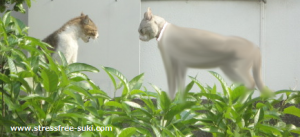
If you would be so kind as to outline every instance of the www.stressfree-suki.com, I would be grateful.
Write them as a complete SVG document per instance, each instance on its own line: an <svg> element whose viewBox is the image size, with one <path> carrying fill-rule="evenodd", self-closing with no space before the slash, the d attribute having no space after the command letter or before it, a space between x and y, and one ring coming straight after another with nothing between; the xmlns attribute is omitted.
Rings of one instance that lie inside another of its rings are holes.
<svg viewBox="0 0 300 137"><path fill-rule="evenodd" d="M111 131L113 130L111 126L95 126L95 127L92 125L80 126L76 127L70 126L60 126L62 125L55 126L42 126L38 125L40 126L29 127L31 126L11 126L11 131Z"/></svg>

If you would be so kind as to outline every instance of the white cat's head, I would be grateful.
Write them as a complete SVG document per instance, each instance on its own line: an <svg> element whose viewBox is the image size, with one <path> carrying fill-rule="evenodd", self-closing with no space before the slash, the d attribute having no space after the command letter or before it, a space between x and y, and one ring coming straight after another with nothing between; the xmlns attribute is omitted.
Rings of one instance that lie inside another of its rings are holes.
<svg viewBox="0 0 300 137"><path fill-rule="evenodd" d="M153 15L150 8L148 8L147 12L144 13L144 17L141 22L139 27L138 31L140 35L139 34L139 39L143 41L148 41L156 37L158 37L160 30L165 22L166 21L162 18L158 16Z"/></svg>
<svg viewBox="0 0 300 137"><path fill-rule="evenodd" d="M97 27L94 23L88 16L89 15L83 15L85 14L81 13L80 20L80 24L83 34L82 32L80 36L83 41L87 43L87 41L88 43L90 38L94 39L98 38L99 34L98 35Z"/></svg>

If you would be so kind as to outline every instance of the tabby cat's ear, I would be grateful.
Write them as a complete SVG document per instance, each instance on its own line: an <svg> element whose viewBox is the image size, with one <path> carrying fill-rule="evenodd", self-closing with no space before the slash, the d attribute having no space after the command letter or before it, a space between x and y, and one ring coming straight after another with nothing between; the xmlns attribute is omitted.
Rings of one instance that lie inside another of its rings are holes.
<svg viewBox="0 0 300 137"><path fill-rule="evenodd" d="M144 18L150 21L152 18L152 13L150 8L149 6L147 12L144 13Z"/></svg>
<svg viewBox="0 0 300 137"><path fill-rule="evenodd" d="M85 24L89 24L89 19L88 15L85 15L84 19L83 20L84 25Z"/></svg>
<svg viewBox="0 0 300 137"><path fill-rule="evenodd" d="M85 16L85 15L82 11L81 16Z"/></svg>

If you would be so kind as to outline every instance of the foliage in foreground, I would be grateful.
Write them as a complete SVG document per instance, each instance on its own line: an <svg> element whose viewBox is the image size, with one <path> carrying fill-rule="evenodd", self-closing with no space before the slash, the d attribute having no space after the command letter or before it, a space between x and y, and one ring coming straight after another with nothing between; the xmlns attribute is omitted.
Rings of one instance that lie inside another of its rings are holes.
<svg viewBox="0 0 300 137"><path fill-rule="evenodd" d="M62 64L58 64L52 60L50 56L51 52L46 49L49 45L26 35L27 28L18 20L10 16L9 11L0 19L0 57L0 81L1 100L0 136L81 136L85 137L92 136L115 137L144 136L148 137L157 136L194 136L193 132L201 130L211 133L215 136L289 136L293 133L300 134L300 129L281 120L281 115L290 114L300 117L300 109L293 106L284 109L274 107L277 103L290 104L298 104L300 100L300 91L278 91L274 94L286 94L286 100L282 97L278 99L269 97L252 97L253 91L248 91L242 86L227 86L217 73L211 72L220 82L222 89L217 89L216 86L210 87L204 87L196 78L190 77L191 81L187 86L185 92L186 100L181 102L178 94L174 100L170 100L165 92L153 85L154 92L142 88L144 75L141 74L129 81L117 70L107 67L101 67L109 76L115 88L114 92L122 92L121 97L111 98L88 78L82 71L99 72L98 68L82 63L75 63L68 65L61 54ZM87 127L111 127L112 131L102 129L98 131L87 131L87 129L79 131L26 131L14 132L10 130L12 126L34 127L38 125L42 126L63 127ZM195 84L199 88L199 92L189 92ZM28 51L29 57L25 55L23 51ZM208 102L203 103L204 96ZM37 50L36 46L40 46L41 50ZM25 96L19 93L26 92ZM49 60L49 64L44 60Z"/></svg>
<svg viewBox="0 0 300 137"><path fill-rule="evenodd" d="M31 7L31 0L1 0L0 3L0 13L2 13L9 10L10 9L8 9L10 5L13 5L12 11L13 10L17 12L25 13L26 11L23 6L25 4L29 7Z"/></svg>

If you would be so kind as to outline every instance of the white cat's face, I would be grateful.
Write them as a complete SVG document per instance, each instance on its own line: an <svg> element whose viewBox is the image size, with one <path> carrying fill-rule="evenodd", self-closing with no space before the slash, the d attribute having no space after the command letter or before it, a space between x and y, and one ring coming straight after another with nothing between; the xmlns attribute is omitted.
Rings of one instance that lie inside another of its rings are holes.
<svg viewBox="0 0 300 137"><path fill-rule="evenodd" d="M140 35L139 34L139 39L143 41L148 41L156 37L158 33L159 29L158 30L158 26L155 22L155 19L154 19L150 9L148 9L148 11L144 13L144 19L141 21L138 31Z"/></svg>

